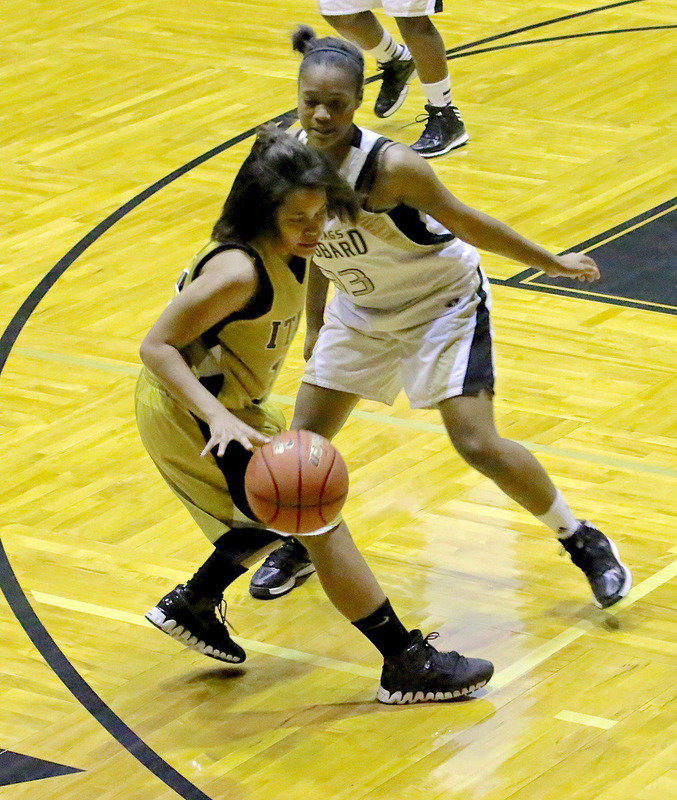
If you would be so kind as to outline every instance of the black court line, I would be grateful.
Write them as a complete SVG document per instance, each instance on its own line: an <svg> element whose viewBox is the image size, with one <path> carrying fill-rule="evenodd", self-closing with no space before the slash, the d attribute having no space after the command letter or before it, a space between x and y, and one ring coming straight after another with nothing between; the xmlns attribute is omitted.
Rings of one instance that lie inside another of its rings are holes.
<svg viewBox="0 0 677 800"><path fill-rule="evenodd" d="M583 299L588 299L611 304L676 315L677 309L673 304L663 304L637 298L632 298L611 294L596 293L592 288L581 288L569 286L560 286L538 282L539 277L547 278L542 271L531 268L526 268L507 279L495 280L491 282L507 286ZM663 203L563 251L561 255L573 252L592 252L626 235L630 235L639 228L651 223L677 208L677 197Z"/></svg>
<svg viewBox="0 0 677 800"><path fill-rule="evenodd" d="M548 37L530 40L518 41L492 47L482 48L471 50L447 56L447 60L451 60L471 55L494 52L523 46L546 43L550 43L598 36L629 33L646 31L669 30L677 28L677 24L669 25L644 26L628 28L597 31Z"/></svg>
<svg viewBox="0 0 677 800"><path fill-rule="evenodd" d="M45 661L84 708L134 757L165 784L186 800L210 800L210 798L159 756L114 713L76 670L56 643L34 611L17 579L1 540L0 541L0 585L14 614ZM33 289L9 323L0 338L0 375L20 333L35 309L60 277L89 247L113 226L143 202L186 173L222 152L254 135L258 126L256 126L214 147L163 177L128 201L98 224L57 262ZM601 6L534 24L462 45L447 51L449 55L461 50L470 50L478 45L526 31L644 0L623 0L618 2ZM296 110L292 109L268 121L287 127L296 120ZM381 78L379 74L366 79L370 83Z"/></svg>

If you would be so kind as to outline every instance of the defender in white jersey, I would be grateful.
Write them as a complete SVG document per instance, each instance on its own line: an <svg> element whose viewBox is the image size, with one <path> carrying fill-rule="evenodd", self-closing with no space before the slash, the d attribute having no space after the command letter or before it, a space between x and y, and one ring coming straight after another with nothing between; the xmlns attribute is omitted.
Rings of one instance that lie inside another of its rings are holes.
<svg viewBox="0 0 677 800"><path fill-rule="evenodd" d="M355 225L346 225L337 219L329 220L313 258L315 265L337 290L325 313L323 326L304 375L304 382L390 404L404 387L413 408L432 408L448 397L494 390L489 319L490 296L488 283L480 268L479 252L426 214L402 203L388 211L376 212L361 208ZM350 148L339 169L349 184L363 194L373 185L382 154L394 143L370 131L354 127ZM308 141L308 133L301 131L298 138ZM321 300L323 288L315 283Z"/></svg>
<svg viewBox="0 0 677 800"><path fill-rule="evenodd" d="M390 403L403 388L414 407L438 408L453 446L466 461L492 480L516 502L553 529L574 562L586 575L598 605L610 606L628 593L632 574L620 561L614 544L592 525L575 517L538 460L519 443L500 437L495 427L493 408L494 373L491 340L489 285L479 266L478 248L492 251L553 275L595 282L600 274L592 258L578 252L557 257L521 236L506 225L462 203L442 185L427 162L409 148L355 127L353 116L362 99L363 76L360 52L338 38L309 39L306 31L298 31L293 41L303 58L299 74L299 118L307 143L326 154L344 177L362 195L362 209L354 226L330 221L314 256L317 268L311 273L307 306L306 354L312 352L298 397L292 426L313 430L329 438L336 435L361 396ZM253 593L261 597L266 586L275 588L281 577L291 589L289 566L274 554L252 580ZM295 564L303 564L303 550L285 546ZM325 311L324 304L329 279L337 292Z"/></svg>

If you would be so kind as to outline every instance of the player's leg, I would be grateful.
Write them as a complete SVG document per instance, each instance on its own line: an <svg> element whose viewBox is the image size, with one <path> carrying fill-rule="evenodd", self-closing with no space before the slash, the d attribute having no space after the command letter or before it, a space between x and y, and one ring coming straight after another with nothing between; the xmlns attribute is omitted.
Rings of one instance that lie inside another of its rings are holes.
<svg viewBox="0 0 677 800"><path fill-rule="evenodd" d="M572 560L586 575L598 604L604 607L614 604L629 592L631 579L629 570L620 562L615 544L590 524L576 518L542 466L528 450L517 442L500 437L495 427L492 396L484 390L476 396L462 396L449 398L440 402L438 406L451 441L457 451L467 463L492 480L510 497L554 531L565 549L570 553Z"/></svg>
<svg viewBox="0 0 677 800"><path fill-rule="evenodd" d="M146 613L146 618L158 628L189 648L215 659L231 663L242 663L246 657L245 652L231 637L226 624L226 607L224 592L230 584L247 571L248 566L254 563L279 544L281 537L270 531L242 528L225 531L214 543L214 550L189 580L169 592L151 609Z"/></svg>
<svg viewBox="0 0 677 800"><path fill-rule="evenodd" d="M136 415L141 439L164 479L214 546L214 550L191 578L165 595L145 616L161 630L190 648L222 661L237 663L245 660L245 652L231 637L225 623L224 590L252 564L280 541L279 535L251 527L256 524L247 515L248 508L244 494L244 472L251 454L235 441L229 444L223 457L199 457L210 431L202 424L143 372L137 384ZM263 405L250 412L245 421L268 435L278 432L284 425L284 416L270 405Z"/></svg>
<svg viewBox="0 0 677 800"><path fill-rule="evenodd" d="M406 98L415 66L407 47L396 42L388 31L384 28L370 9L381 4L370 0L319 0L320 11L328 23L342 36L355 44L375 59L378 67L382 72L382 80L374 111L377 117L388 117L400 107Z"/></svg>
<svg viewBox="0 0 677 800"><path fill-rule="evenodd" d="M491 479L510 497L554 531L574 562L586 574L598 603L603 606L611 605L627 594L631 581L630 571L619 561L614 544L592 526L576 518L537 459L519 443L499 436L494 421L493 390L494 382L492 335L490 317L491 295L488 281L480 269L476 290L443 310L439 317L402 337L404 386L414 408L439 408L452 444L467 463Z"/></svg>
<svg viewBox="0 0 677 800"><path fill-rule="evenodd" d="M326 388L302 382L296 400L291 428L309 430L331 440L341 428L359 399L357 395ZM258 599L274 599L287 593L307 579L315 570L307 550L298 539L291 537L272 552L251 578L249 590L252 596Z"/></svg>
<svg viewBox="0 0 677 800"><path fill-rule="evenodd" d="M386 12L395 16L398 27L413 58L422 88L427 100L425 108L428 116L423 133L411 147L421 155L428 158L441 155L465 143L469 137L457 108L451 102L451 85L444 41L428 14L441 10L441 4L424 0L413 6L407 2L404 14L400 0L388 0L383 4Z"/></svg>
<svg viewBox="0 0 677 800"><path fill-rule="evenodd" d="M382 654L384 663L377 699L386 703L407 703L448 700L468 694L487 683L493 674L493 666L489 661L464 657L455 652L438 652L418 630L410 631L403 625L353 541L346 525L342 522L330 532L320 535L302 537L316 567L323 589L333 604Z"/></svg>
<svg viewBox="0 0 677 800"><path fill-rule="evenodd" d="M339 313L329 305L326 321L321 330L308 363L296 400L292 428L309 430L331 439L337 434L360 398L364 397L392 404L401 387L398 364L398 355L389 337L378 338L359 332L343 323ZM260 599L273 599L290 591L314 570L309 554L301 542L291 539L271 554L251 579L250 594Z"/></svg>

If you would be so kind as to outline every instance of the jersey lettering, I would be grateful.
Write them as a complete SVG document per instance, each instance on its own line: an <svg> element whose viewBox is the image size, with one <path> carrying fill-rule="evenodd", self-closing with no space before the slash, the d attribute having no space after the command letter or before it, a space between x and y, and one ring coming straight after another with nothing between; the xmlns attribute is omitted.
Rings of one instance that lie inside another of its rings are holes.
<svg viewBox="0 0 677 800"><path fill-rule="evenodd" d="M284 320L275 320L271 322L271 332L269 340L266 346L267 349L275 349L278 345L287 346L291 341L297 329L300 317L300 313Z"/></svg>
<svg viewBox="0 0 677 800"><path fill-rule="evenodd" d="M346 231L340 230L331 230L324 233L322 241L318 245L317 252L320 257L331 259L338 258L352 257L368 253L368 247L360 231L356 229L351 229Z"/></svg>
<svg viewBox="0 0 677 800"><path fill-rule="evenodd" d="M354 296L359 296L371 293L375 288L373 282L369 279L365 273L358 269L354 268L339 270L338 273L344 280L344 285L347 284L349 292Z"/></svg>
<svg viewBox="0 0 677 800"><path fill-rule="evenodd" d="M356 268L349 268L338 270L336 273L323 267L320 269L334 284L346 294L354 296L360 296L371 293L375 287L373 283L363 271Z"/></svg>

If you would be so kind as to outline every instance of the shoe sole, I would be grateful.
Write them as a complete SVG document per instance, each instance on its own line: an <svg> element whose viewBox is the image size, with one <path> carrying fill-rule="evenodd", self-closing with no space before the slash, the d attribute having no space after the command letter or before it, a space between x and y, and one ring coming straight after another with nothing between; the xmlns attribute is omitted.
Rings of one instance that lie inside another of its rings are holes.
<svg viewBox="0 0 677 800"><path fill-rule="evenodd" d="M212 647L192 634L174 620L167 617L160 608L154 607L145 614L145 618L153 625L161 631L190 649L217 660L228 663L241 663L246 659L236 657Z"/></svg>
<svg viewBox="0 0 677 800"><path fill-rule="evenodd" d="M447 702L455 700L467 695L479 689L487 684L489 680L483 680L462 689L444 692L440 691L436 692L429 691L405 692L398 691L390 693L380 685L376 698L379 702L386 704L411 704L425 702Z"/></svg>
<svg viewBox="0 0 677 800"><path fill-rule="evenodd" d="M444 148L433 152L422 152L412 147L419 155L425 158L432 158L446 154L451 150L461 146L469 140L469 134L466 132L461 136L454 140Z"/></svg>
<svg viewBox="0 0 677 800"><path fill-rule="evenodd" d="M387 118L393 115L402 106L406 99L408 95L409 87L408 82L404 87L399 96L397 100L387 111L383 113L379 113L374 109L375 116L379 118Z"/></svg>
<svg viewBox="0 0 677 800"><path fill-rule="evenodd" d="M595 604L600 608L608 608L615 604L628 595L632 584L632 574L628 567L621 561L617 547L613 541L606 536L613 554L623 570L625 577L623 585L618 593L604 603L595 598Z"/></svg>
<svg viewBox="0 0 677 800"><path fill-rule="evenodd" d="M286 582L277 587L270 588L253 586L250 583L249 591L251 596L257 599L274 599L289 592L298 585L304 582L304 580L316 571L314 565L310 564L298 572Z"/></svg>

